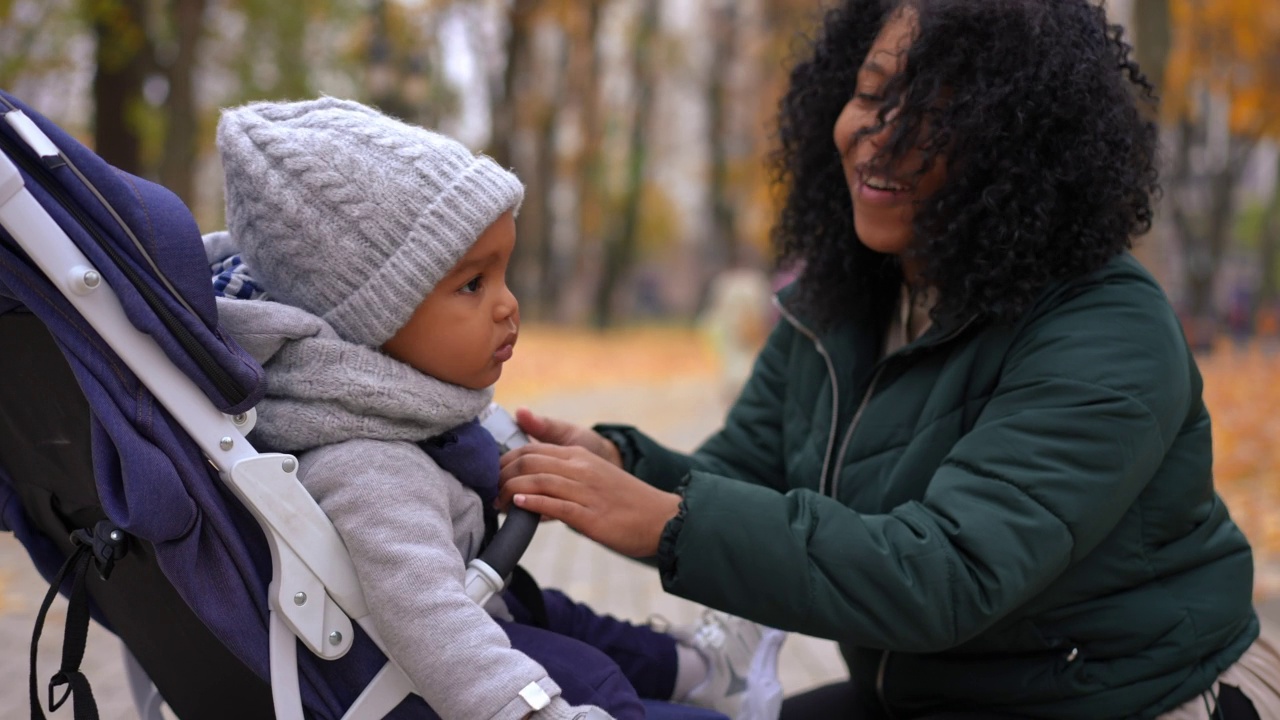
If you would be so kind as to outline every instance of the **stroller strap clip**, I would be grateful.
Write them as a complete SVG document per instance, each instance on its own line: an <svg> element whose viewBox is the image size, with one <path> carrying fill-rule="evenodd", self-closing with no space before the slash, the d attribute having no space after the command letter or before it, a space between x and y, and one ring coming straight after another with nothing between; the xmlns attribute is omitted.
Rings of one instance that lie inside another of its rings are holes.
<svg viewBox="0 0 1280 720"><path fill-rule="evenodd" d="M73 545L85 547L92 551L99 577L104 581L108 580L116 561L127 553L127 534L106 520L96 523L92 531L84 529L78 529L71 534L70 539Z"/></svg>

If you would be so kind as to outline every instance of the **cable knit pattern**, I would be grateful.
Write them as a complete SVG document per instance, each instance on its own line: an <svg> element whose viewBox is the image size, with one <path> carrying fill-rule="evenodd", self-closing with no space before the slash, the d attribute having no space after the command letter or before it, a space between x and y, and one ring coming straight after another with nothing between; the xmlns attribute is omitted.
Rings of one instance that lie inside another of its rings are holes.
<svg viewBox="0 0 1280 720"><path fill-rule="evenodd" d="M306 310L330 324L341 338L365 346L380 346L402 327L429 292L501 214L519 207L524 188L514 175L448 137L396 120L358 103L325 97L316 100L291 103L257 103L223 111L216 137L225 171L228 227L257 276L277 300Z"/></svg>
<svg viewBox="0 0 1280 720"><path fill-rule="evenodd" d="M472 390L432 378L374 349L342 340L325 321L301 309L275 302L217 298L220 323L265 369L268 381L267 395L257 407L258 421L251 439L275 451L292 452L360 438L415 442L431 438L474 419L491 401L492 389Z"/></svg>

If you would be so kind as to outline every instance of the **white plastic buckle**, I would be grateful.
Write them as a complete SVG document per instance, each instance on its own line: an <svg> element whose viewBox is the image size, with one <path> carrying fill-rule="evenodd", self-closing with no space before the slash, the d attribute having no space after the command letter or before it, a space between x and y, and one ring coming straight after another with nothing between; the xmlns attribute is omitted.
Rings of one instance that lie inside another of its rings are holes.
<svg viewBox="0 0 1280 720"><path fill-rule="evenodd" d="M519 695L530 707L533 712L539 711L549 706L551 699L544 689L536 682L531 682L518 692Z"/></svg>

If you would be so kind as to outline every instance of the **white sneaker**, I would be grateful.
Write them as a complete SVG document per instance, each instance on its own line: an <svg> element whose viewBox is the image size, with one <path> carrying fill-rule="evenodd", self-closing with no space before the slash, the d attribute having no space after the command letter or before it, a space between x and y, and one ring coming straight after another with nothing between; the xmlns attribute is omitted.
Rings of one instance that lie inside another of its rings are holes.
<svg viewBox="0 0 1280 720"><path fill-rule="evenodd" d="M671 632L678 640L699 652L708 664L708 677L681 700L690 704L715 710L728 716L733 720L776 720L780 712L783 694L777 671L778 654L786 636L784 632L721 612L708 610L699 625L689 630Z"/></svg>

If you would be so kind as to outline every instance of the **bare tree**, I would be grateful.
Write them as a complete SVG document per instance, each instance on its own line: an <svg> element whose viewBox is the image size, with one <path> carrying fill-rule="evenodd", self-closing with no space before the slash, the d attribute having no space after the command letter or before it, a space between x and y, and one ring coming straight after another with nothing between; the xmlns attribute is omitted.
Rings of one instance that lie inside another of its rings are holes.
<svg viewBox="0 0 1280 720"><path fill-rule="evenodd" d="M172 25L172 59L164 69L169 88L165 109L166 118L164 144L159 170L160 182L174 192L190 206L195 201L194 174L198 152L198 138L200 121L196 94L195 71L204 32L203 19L206 8L206 0L169 0L168 9Z"/></svg>
<svg viewBox="0 0 1280 720"><path fill-rule="evenodd" d="M1280 193L1280 160L1277 160L1277 174L1271 197L1264 215L1259 241L1259 255L1260 273L1258 293L1258 301L1255 305L1255 313L1263 311L1273 311L1280 298L1280 289L1277 274L1277 263L1280 259Z"/></svg>
<svg viewBox="0 0 1280 720"><path fill-rule="evenodd" d="M1170 54L1172 39L1169 0L1135 0L1133 11L1133 31L1135 46L1134 55L1145 75L1158 92L1162 92L1164 85L1165 68Z"/></svg>
<svg viewBox="0 0 1280 720"><path fill-rule="evenodd" d="M730 194L730 145L734 132L729 108L733 100L727 76L733 69L739 32L737 4L736 0L716 0L710 5L712 42L712 55L706 98L709 116L707 126L707 142L710 153L710 195L713 260L707 270L710 275L725 267L732 267L741 261L734 204Z"/></svg>
<svg viewBox="0 0 1280 720"><path fill-rule="evenodd" d="M598 328L608 327L616 321L616 306L618 285L631 270L637 253L639 221L648 161L647 138L653 106L655 64L651 57L658 28L660 2L641 2L640 15L632 45L631 71L634 91L634 100L626 166L626 181L621 210L617 223L605 236L603 271L597 294L594 322Z"/></svg>
<svg viewBox="0 0 1280 720"><path fill-rule="evenodd" d="M108 162L125 171L140 175L144 173L143 143L136 117L144 105L144 84L152 62L152 47L146 26L147 6L145 0L121 0L99 1L85 0L84 9L96 41L95 58L96 62L92 90L95 111L93 126L95 151Z"/></svg>
<svg viewBox="0 0 1280 720"><path fill-rule="evenodd" d="M606 3L602 0L587 0L583 5L582 27L571 47L570 71L573 94L579 107L578 115L581 137L581 145L577 163L576 191L578 236L573 255L565 264L578 279L587 276L590 252L600 246L604 224L607 194L604 190L604 111L601 94L601 66L600 39L601 17ZM567 315L563 307L566 294L562 293L557 303L561 316Z"/></svg>
<svg viewBox="0 0 1280 720"><path fill-rule="evenodd" d="M1208 346L1216 332L1217 321L1213 299L1216 278L1230 241L1237 204L1236 189L1249 157L1259 140L1256 135L1230 133L1221 152L1213 152L1209 129L1206 124L1184 119L1179 122L1177 144L1168 186L1169 197L1166 207L1182 252L1186 290L1186 311L1192 322L1188 338L1199 347Z"/></svg>

